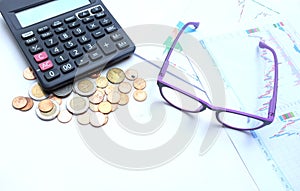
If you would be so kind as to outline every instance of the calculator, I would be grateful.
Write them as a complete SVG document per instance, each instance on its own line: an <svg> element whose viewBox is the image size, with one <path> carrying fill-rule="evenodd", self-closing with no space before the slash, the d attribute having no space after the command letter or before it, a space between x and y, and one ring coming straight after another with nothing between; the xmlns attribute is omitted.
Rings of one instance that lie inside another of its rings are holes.
<svg viewBox="0 0 300 191"><path fill-rule="evenodd" d="M42 88L48 93L72 83L77 79L93 74L117 63L133 54L135 50L135 45L113 16L100 0L2 0L1 5L1 12L3 17L20 48L24 54L31 68L35 74Z"/></svg>

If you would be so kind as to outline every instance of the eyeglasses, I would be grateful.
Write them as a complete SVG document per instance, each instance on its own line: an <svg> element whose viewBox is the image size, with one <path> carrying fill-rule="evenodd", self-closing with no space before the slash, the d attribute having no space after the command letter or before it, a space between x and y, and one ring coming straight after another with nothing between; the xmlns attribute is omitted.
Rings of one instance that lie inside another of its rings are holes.
<svg viewBox="0 0 300 191"><path fill-rule="evenodd" d="M263 42L261 40L259 43L260 48L269 50L272 54L274 59L274 80L272 98L270 99L267 118L244 112L226 108L219 107L215 106L187 91L175 85L169 83L164 80L170 63L169 59L180 37L187 27L191 24L196 30L200 24L197 22L189 22L183 26L177 35L171 46L159 73L157 81L161 96L164 98L167 103L176 108L182 111L186 112L190 112L194 113L203 111L207 108L216 112L216 117L219 122L225 127L237 130L255 130L263 127L273 122L275 114L277 98L278 80L278 61L277 56L274 50Z"/></svg>

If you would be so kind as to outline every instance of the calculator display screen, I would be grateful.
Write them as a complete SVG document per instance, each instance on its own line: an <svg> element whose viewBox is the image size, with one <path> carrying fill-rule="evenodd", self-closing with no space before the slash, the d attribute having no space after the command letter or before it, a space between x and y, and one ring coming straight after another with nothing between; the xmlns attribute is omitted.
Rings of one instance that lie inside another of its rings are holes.
<svg viewBox="0 0 300 191"><path fill-rule="evenodd" d="M89 4L90 4L90 0L71 0L73 1L67 0L55 0L50 2L19 12L16 13L16 16L19 21L19 22L23 28L31 25L45 20L56 16L73 10Z"/></svg>

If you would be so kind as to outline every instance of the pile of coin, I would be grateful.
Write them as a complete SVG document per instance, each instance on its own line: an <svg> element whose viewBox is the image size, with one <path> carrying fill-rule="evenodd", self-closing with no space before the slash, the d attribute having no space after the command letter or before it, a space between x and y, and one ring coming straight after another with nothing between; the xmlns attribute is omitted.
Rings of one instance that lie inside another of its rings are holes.
<svg viewBox="0 0 300 191"><path fill-rule="evenodd" d="M95 127L100 127L108 123L108 114L114 111L120 106L128 104L130 98L129 95L134 89L133 95L135 101L141 102L146 100L147 94L145 90L146 86L146 81L143 79L138 77L138 72L133 69L129 69L125 72L119 68L113 68L107 71L106 77L98 74L78 80L73 84L53 92L51 95L45 93L36 81L29 89L29 97L19 96L13 99L12 104L15 109L23 111L29 111L34 105L34 101L38 102L35 112L40 119L47 121L53 120L56 118L62 123L67 123L71 121L74 115L76 116L77 122L82 125L87 125L89 124ZM35 80L34 75L30 69L26 68L23 73L24 78L28 80ZM65 107L62 106L65 99Z"/></svg>

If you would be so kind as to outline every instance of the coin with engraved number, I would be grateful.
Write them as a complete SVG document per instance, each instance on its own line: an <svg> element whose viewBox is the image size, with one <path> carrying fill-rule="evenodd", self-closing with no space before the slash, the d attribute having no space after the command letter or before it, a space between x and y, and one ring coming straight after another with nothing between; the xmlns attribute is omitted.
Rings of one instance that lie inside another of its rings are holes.
<svg viewBox="0 0 300 191"><path fill-rule="evenodd" d="M90 122L90 112L86 112L77 116L77 122L82 125L88 125Z"/></svg>
<svg viewBox="0 0 300 191"><path fill-rule="evenodd" d="M125 73L126 78L131 81L133 81L138 78L138 72L136 70L132 69L128 69Z"/></svg>
<svg viewBox="0 0 300 191"><path fill-rule="evenodd" d="M71 84L66 86L65 86L59 89L54 91L53 94L58 97L63 98L67 97L68 96L72 93L73 89L73 85Z"/></svg>
<svg viewBox="0 0 300 191"><path fill-rule="evenodd" d="M145 101L147 97L147 93L145 91L141 90L136 90L133 95L135 100L140 102Z"/></svg>
<svg viewBox="0 0 300 191"><path fill-rule="evenodd" d="M41 112L39 108L37 106L36 111L36 113L39 118L43 120L48 121L55 119L58 115L60 111L59 104L57 102L53 101L53 103L54 105L52 110L48 112Z"/></svg>
<svg viewBox="0 0 300 191"><path fill-rule="evenodd" d="M102 113L98 112L91 112L90 117L90 124L95 127L100 127L104 125L108 122L108 116Z"/></svg>
<svg viewBox="0 0 300 191"><path fill-rule="evenodd" d="M70 112L74 114L74 115L78 115L84 113L88 110L89 106L89 102L88 98L79 96L76 96L72 97L72 98L68 100L67 104L67 108L69 111Z"/></svg>
<svg viewBox="0 0 300 191"><path fill-rule="evenodd" d="M146 81L145 80L141 78L137 78L136 80L135 78L133 85L135 89L139 90L143 90L146 86Z"/></svg>
<svg viewBox="0 0 300 191"><path fill-rule="evenodd" d="M27 111L31 110L34 105L34 103L32 99L28 97L25 97L27 101L27 102L26 106L20 109L22 111Z"/></svg>
<svg viewBox="0 0 300 191"><path fill-rule="evenodd" d="M19 97L15 97L12 102L12 106L16 109L21 109L25 107L27 103L27 99L26 98L22 96L17 96Z"/></svg>
<svg viewBox="0 0 300 191"><path fill-rule="evenodd" d="M34 74L32 69L29 67L27 67L23 72L23 77L28 80L35 80L36 78Z"/></svg>
<svg viewBox="0 0 300 191"><path fill-rule="evenodd" d="M97 87L102 88L106 88L109 82L108 81L106 77L101 76L96 79L96 83Z"/></svg>
<svg viewBox="0 0 300 191"><path fill-rule="evenodd" d="M111 92L107 95L107 99L111 104L115 104L119 103L121 97L119 92L118 91L115 91Z"/></svg>
<svg viewBox="0 0 300 191"><path fill-rule="evenodd" d="M38 108L41 112L45 113L48 112L52 110L54 106L54 101L53 101L49 99L46 99L42 101L38 104Z"/></svg>
<svg viewBox="0 0 300 191"><path fill-rule="evenodd" d="M58 121L62 123L67 123L71 121L73 116L68 110L64 109L63 111L62 109L57 117Z"/></svg>
<svg viewBox="0 0 300 191"><path fill-rule="evenodd" d="M104 114L107 114L111 112L112 110L112 106L110 102L106 101L105 102L101 102L98 106L99 111Z"/></svg>
<svg viewBox="0 0 300 191"><path fill-rule="evenodd" d="M131 84L128 82L122 82L118 87L118 88L121 93L125 93L126 94L130 92L132 88Z"/></svg>
<svg viewBox="0 0 300 191"><path fill-rule="evenodd" d="M124 81L125 77L125 75L124 71L119 68L114 68L110 69L107 73L107 77L108 81L114 84L118 84Z"/></svg>
<svg viewBox="0 0 300 191"><path fill-rule="evenodd" d="M96 92L97 88L96 85L91 78L86 78L81 80L80 80L75 83L74 88L76 93L82 96L87 97L91 96L92 95Z"/></svg>
<svg viewBox="0 0 300 191"><path fill-rule="evenodd" d="M48 95L43 91L40 85L37 82L33 84L29 90L29 95L32 99L37 101L41 101L45 99L47 99Z"/></svg>

